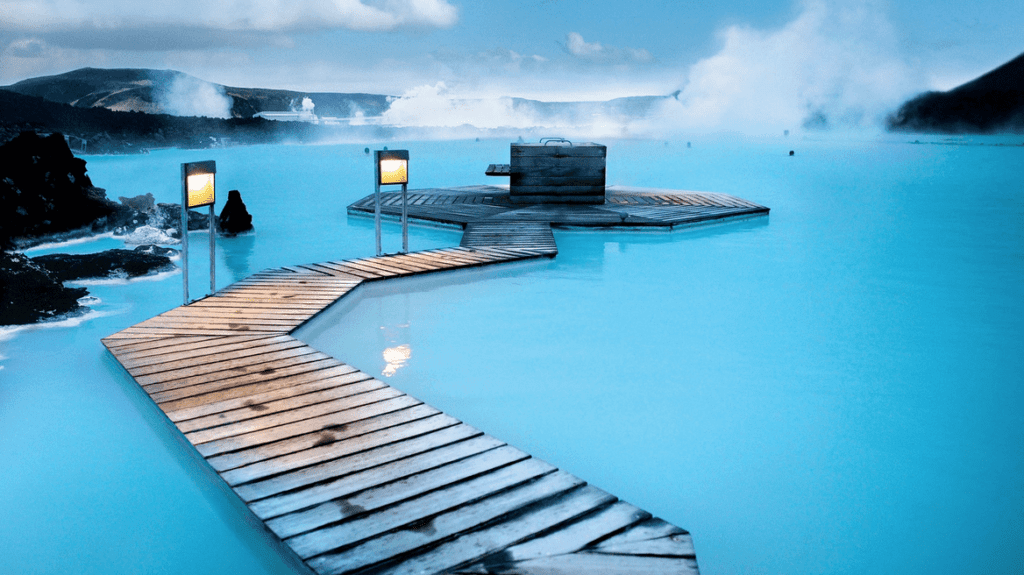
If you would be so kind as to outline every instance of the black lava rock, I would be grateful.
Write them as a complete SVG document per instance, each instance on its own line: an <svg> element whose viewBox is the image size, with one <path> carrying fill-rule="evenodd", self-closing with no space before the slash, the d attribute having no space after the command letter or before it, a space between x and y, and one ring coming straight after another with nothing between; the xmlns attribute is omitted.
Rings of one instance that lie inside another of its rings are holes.
<svg viewBox="0 0 1024 575"><path fill-rule="evenodd" d="M115 214L119 205L106 199L104 190L94 187L86 173L86 163L72 154L62 135L56 133L43 138L33 132L24 132L0 147L0 204L3 208L3 217L0 221L0 243L4 247L12 246L11 238L59 233L90 226L97 220Z"/></svg>
<svg viewBox="0 0 1024 575"><path fill-rule="evenodd" d="M905 103L887 118L887 128L892 131L935 133L1024 133L1024 53L1009 62L967 83L946 92L928 92L919 95Z"/></svg>
<svg viewBox="0 0 1024 575"><path fill-rule="evenodd" d="M252 230L252 218L242 200L238 190L231 190L228 195L228 199L220 215L219 219L220 231L226 235L233 235Z"/></svg>
<svg viewBox="0 0 1024 575"><path fill-rule="evenodd" d="M20 253L0 252L0 325L17 325L34 323L41 320L79 312L83 310L83 306L78 303L78 299L87 295L86 288L67 288L50 272L35 264L27 257Z"/></svg>
<svg viewBox="0 0 1024 575"><path fill-rule="evenodd" d="M32 263L46 270L58 281L65 281L88 278L106 278L110 277L133 278L157 272L173 270L175 267L169 256L177 254L177 250L151 245L141 245L132 250L117 249L91 254L52 254L32 258Z"/></svg>

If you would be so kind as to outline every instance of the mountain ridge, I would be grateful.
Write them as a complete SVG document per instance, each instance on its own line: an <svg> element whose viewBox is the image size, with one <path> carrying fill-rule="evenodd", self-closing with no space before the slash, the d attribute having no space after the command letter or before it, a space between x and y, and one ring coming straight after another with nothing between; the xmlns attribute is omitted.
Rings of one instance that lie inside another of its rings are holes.
<svg viewBox="0 0 1024 575"><path fill-rule="evenodd" d="M890 131L958 134L963 133L982 134L1003 132L1024 133L1024 52L1008 62L972 80L945 92L930 91L919 95L909 100L887 118L886 126Z"/></svg>

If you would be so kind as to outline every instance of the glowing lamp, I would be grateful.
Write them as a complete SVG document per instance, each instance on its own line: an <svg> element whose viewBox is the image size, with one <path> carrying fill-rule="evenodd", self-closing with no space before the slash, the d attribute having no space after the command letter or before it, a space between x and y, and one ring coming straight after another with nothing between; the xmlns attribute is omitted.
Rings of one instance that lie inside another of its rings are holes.
<svg viewBox="0 0 1024 575"><path fill-rule="evenodd" d="M196 208L215 204L215 177L216 169L214 161L201 162L187 163L182 165L186 191L187 208Z"/></svg>
<svg viewBox="0 0 1024 575"><path fill-rule="evenodd" d="M185 305L190 303L189 292L188 266L189 258L188 209L209 206L210 278L211 293L216 292L215 269L215 239L214 224L215 180L216 168L215 161L181 163L182 198L181 211L183 291Z"/></svg>
<svg viewBox="0 0 1024 575"><path fill-rule="evenodd" d="M375 208L374 213L375 221L376 253L379 257L382 253L381 234L381 198L380 185L401 185L402 211L401 219L402 225L402 253L408 252L408 203L407 192L409 152L405 150L385 150L374 151L375 186Z"/></svg>
<svg viewBox="0 0 1024 575"><path fill-rule="evenodd" d="M393 150L375 151L377 162L377 176L379 185L408 184L408 167L409 153L405 150Z"/></svg>

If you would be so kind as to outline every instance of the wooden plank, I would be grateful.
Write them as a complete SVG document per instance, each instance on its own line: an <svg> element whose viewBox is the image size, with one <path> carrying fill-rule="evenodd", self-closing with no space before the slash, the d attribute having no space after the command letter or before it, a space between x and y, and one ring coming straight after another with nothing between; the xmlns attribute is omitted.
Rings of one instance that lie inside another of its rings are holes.
<svg viewBox="0 0 1024 575"><path fill-rule="evenodd" d="M604 193L604 186L598 183L586 184L575 184L567 182L563 184L559 183L539 183L520 185L513 188L512 197L513 204L518 198L515 196L601 196L603 203ZM565 198L567 202L570 199Z"/></svg>
<svg viewBox="0 0 1024 575"><path fill-rule="evenodd" d="M499 553L484 557L478 565L485 568L493 568L498 566L542 557L576 552L583 549L593 542L650 518L650 514L630 504L618 501L572 523L540 536L500 551ZM473 569L466 570L480 572Z"/></svg>
<svg viewBox="0 0 1024 575"><path fill-rule="evenodd" d="M166 411L194 410L205 413L216 408L220 402L237 400L248 401L250 396L275 391L288 386L309 384L322 378L328 378L335 373L347 373L350 367L322 353L320 357L301 356L293 365L282 367L280 362L275 362L272 372L266 372L255 375L245 375L234 378L223 379L181 390L176 390L165 393L152 393L150 397Z"/></svg>
<svg viewBox="0 0 1024 575"><path fill-rule="evenodd" d="M604 575L699 575L696 560L688 558L673 558L601 555L581 552L573 554L544 557L512 564L506 569L498 567L486 573L498 574L533 575L571 574Z"/></svg>
<svg viewBox="0 0 1024 575"><path fill-rule="evenodd" d="M292 413L296 410L317 405L323 406L331 402L386 388L386 384L360 372L356 372L360 380L299 395L291 395L281 399L252 404L239 408L178 422L177 426L184 434L279 413Z"/></svg>
<svg viewBox="0 0 1024 575"><path fill-rule="evenodd" d="M157 336L198 335L223 336L233 336L247 333L252 334L259 334L263 333L273 335L283 333L283 330L277 329L254 329L249 326L240 326L233 329L205 328L201 329L197 328L148 327L136 327L130 328L130 333L144 337Z"/></svg>
<svg viewBox="0 0 1024 575"><path fill-rule="evenodd" d="M389 265L383 261L383 258L365 258L367 259L353 260L348 262L348 266L355 266L370 272L375 272L386 277L392 277L410 275L415 272L397 266Z"/></svg>
<svg viewBox="0 0 1024 575"><path fill-rule="evenodd" d="M486 465L517 450L490 436L478 436L383 464L377 467L343 476L337 479L317 483L307 487L250 503L250 508L259 518L268 519L303 510L310 510L317 506L335 505L362 491L395 483L472 458L483 457L469 465ZM339 504L339 512L345 513L357 511ZM500 454L485 455L500 448Z"/></svg>
<svg viewBox="0 0 1024 575"><path fill-rule="evenodd" d="M134 375L136 370L160 364L170 364L187 360L193 363L207 356L219 354L236 350L242 350L295 341L288 335L261 335L259 336L240 336L220 339L215 341L207 341L205 345L195 343L161 348L157 350L146 350L140 354L122 354L117 358L127 370Z"/></svg>
<svg viewBox="0 0 1024 575"><path fill-rule="evenodd" d="M398 409L418 404L418 400L405 395L391 387L385 386L380 388L353 395L273 413L245 419L231 423L189 431L182 430L188 440L196 445L232 437L247 435L271 428L277 428L300 422L315 426L318 431L325 425L336 423L339 417L345 417L347 422L358 416L338 413L359 407L363 407L362 413L366 412L365 406L388 400L395 400L399 406L392 409ZM374 414L378 409L383 410L389 409L379 405L373 405L369 411Z"/></svg>
<svg viewBox="0 0 1024 575"><path fill-rule="evenodd" d="M448 545L441 545L431 550L410 556L413 552L446 541L456 543L472 538L480 532L471 530L518 512L539 507L547 511L551 506L537 506L541 501L557 501L559 496L579 491L582 481L565 472L556 471L533 481L482 500L430 518L401 530L380 536L339 552L328 553L307 559L307 564L321 574L341 573L376 566L379 572L436 573L477 557L451 560ZM379 565L395 558L410 558L387 569L381 569ZM479 547L483 549L502 548L487 542Z"/></svg>
<svg viewBox="0 0 1024 575"><path fill-rule="evenodd" d="M339 272L366 280L376 280L381 278L382 276L375 272L371 272L355 267L347 266L347 262L341 261L339 262L325 262L320 264L320 265L333 268Z"/></svg>
<svg viewBox="0 0 1024 575"><path fill-rule="evenodd" d="M293 537L326 527L333 530L335 525L348 520L342 529L342 538L357 539L349 535L354 531L363 531L359 536L364 539L371 535L374 528L378 533L387 530L384 524L401 518L405 523L416 521L415 515L423 516L459 505L459 498L471 493L475 498L486 496L488 487L504 481L509 486L531 479L540 473L531 474L522 468L510 472L515 464L527 462L529 455L506 446L413 475L403 480L371 488L340 501L336 499L300 512L288 514L267 521L267 526L281 538ZM317 537L307 536L307 541L331 539L328 550L338 546L333 533L321 531ZM548 472L554 468L536 463L535 468ZM519 477L515 482L509 480L512 473ZM377 512L395 504L400 505ZM362 516L357 522L350 519ZM486 482L477 478L488 477Z"/></svg>
<svg viewBox="0 0 1024 575"><path fill-rule="evenodd" d="M402 422L398 425L390 426L355 437L337 440L307 449L255 462L245 466L222 471L221 476L228 484L234 486L261 480L285 472L297 470L317 464L342 458L372 449L380 447L456 425L457 421L430 408L434 411L434 415ZM424 406L415 410L403 410L374 418L389 423L404 417L411 417L406 412L413 413L427 411L428 407Z"/></svg>
<svg viewBox="0 0 1024 575"><path fill-rule="evenodd" d="M241 366L247 366L257 363L265 363L273 359L295 356L297 352L287 353L296 348L302 353L311 353L315 351L304 343L289 336L279 336L246 342L240 346L232 345L226 346L228 351L213 350L211 354L201 354L200 364L195 359L172 356L168 362L126 368L141 385L164 383L180 379L228 370Z"/></svg>
<svg viewBox="0 0 1024 575"><path fill-rule="evenodd" d="M381 570L381 573L426 572L439 572L475 561L488 552L484 549L498 549L506 547L580 516L589 513L614 501L614 497L592 486L585 486L532 507L526 513L480 530L465 534L432 550Z"/></svg>
<svg viewBox="0 0 1024 575"><path fill-rule="evenodd" d="M353 261L352 260L344 262L344 264L346 269L355 270L367 275L367 279L378 279L388 277L393 277L398 275L402 275L401 273L382 269L365 263L364 261Z"/></svg>
<svg viewBox="0 0 1024 575"><path fill-rule="evenodd" d="M120 337L119 332L100 340L106 347L112 351L124 348L130 348L136 346L152 344L159 346L166 337L149 337L145 338L133 337Z"/></svg>
<svg viewBox="0 0 1024 575"><path fill-rule="evenodd" d="M550 158L538 157L522 157L514 167L510 165L509 176L516 176L564 177L573 176L591 177L604 179L606 172L605 165L593 158L574 158L566 157L558 159L557 163L553 163Z"/></svg>
<svg viewBox="0 0 1024 575"><path fill-rule="evenodd" d="M450 424L450 420L433 418L440 412L405 395L376 408L354 408L351 413L337 413L318 422L320 426L310 426L306 432L281 439L268 441L274 434L255 433L239 437L237 443L242 449L208 457L208 463L219 472L238 470L232 476L238 478L245 476L255 477L267 471L280 472L342 456L352 450L373 448L373 442L402 437L417 433L427 433ZM223 444L229 440L219 440Z"/></svg>
<svg viewBox="0 0 1024 575"><path fill-rule="evenodd" d="M467 425L461 424L444 428L434 432L390 445L370 449L366 451L339 459L285 473L260 481L233 487L236 493L247 502L272 496L379 466L398 460L481 435L482 433Z"/></svg>
<svg viewBox="0 0 1024 575"><path fill-rule="evenodd" d="M555 471L550 465L535 459L527 459L470 479L427 493L378 512L286 539L286 543L301 557L305 559L339 548L377 537L390 531L409 526L433 516L454 510L531 481Z"/></svg>
<svg viewBox="0 0 1024 575"><path fill-rule="evenodd" d="M610 545L606 544L591 550L592 552L619 555L640 555L670 557L696 557L691 536L687 534L678 534L661 538Z"/></svg>
<svg viewBox="0 0 1024 575"><path fill-rule="evenodd" d="M198 387L202 384L233 385L240 377L244 383L263 376L279 376L280 370L298 364L331 358L304 345L282 351L234 360L223 361L214 366L198 366L197 370L201 369L202 373L182 377L182 373L165 372L136 378L143 386L145 391L155 399L175 391L190 395L210 389L210 387Z"/></svg>
<svg viewBox="0 0 1024 575"><path fill-rule="evenodd" d="M267 382L255 384L248 390L234 392L234 397L215 399L212 394L206 397L202 405L177 409L172 409L170 404L165 404L163 408L168 418L176 423L244 408L252 410L257 413L267 410L266 403L293 398L367 380L369 376L347 365L341 364L318 371L281 378Z"/></svg>
<svg viewBox="0 0 1024 575"><path fill-rule="evenodd" d="M129 343L132 340L116 340L124 343L108 349L118 357L126 357L141 356L151 353L161 353L160 349L182 345L202 345L207 342L223 340L227 337L270 337L268 336L166 336L155 338L150 338Z"/></svg>
<svg viewBox="0 0 1024 575"><path fill-rule="evenodd" d="M604 546L614 547L620 545L672 536L676 535L687 534L685 530L670 524L661 519L653 518L640 523L621 533L602 541L596 548L600 549Z"/></svg>
<svg viewBox="0 0 1024 575"><path fill-rule="evenodd" d="M603 174L590 176L589 175L571 174L559 176L542 176L531 173L523 174L512 173L510 180L513 185L513 195L523 193L524 189L531 190L535 188L550 188L558 191L569 188L584 188L595 190L600 187L600 193L604 195L605 178ZM572 170L560 170L568 173Z"/></svg>
<svg viewBox="0 0 1024 575"><path fill-rule="evenodd" d="M572 146L562 145L512 144L510 154L512 160L511 165L515 168L518 158L531 157L576 158L605 158L608 152L605 145L587 144L576 144Z"/></svg>

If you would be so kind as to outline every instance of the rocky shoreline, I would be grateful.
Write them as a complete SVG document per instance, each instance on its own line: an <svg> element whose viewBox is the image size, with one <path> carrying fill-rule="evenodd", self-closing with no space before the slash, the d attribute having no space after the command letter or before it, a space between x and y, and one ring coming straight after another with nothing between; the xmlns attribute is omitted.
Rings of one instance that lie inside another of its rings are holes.
<svg viewBox="0 0 1024 575"><path fill-rule="evenodd" d="M64 282L86 279L109 278L129 279L174 270L178 250L159 246L181 243L181 204L156 203L152 194L121 198L116 202L107 199L105 190L94 186L86 174L85 161L73 156L62 134L41 137L32 132L25 132L0 147L0 202L4 215L0 225L0 325L20 325L80 314L88 309L81 302L89 293L85 287L65 287ZM42 244L109 234L136 248L111 250L89 254L52 254L31 258L19 252ZM232 190L223 212L224 230L218 217L214 216L214 227L227 236L252 230L251 218L237 190ZM187 230L204 230L210 227L209 215L189 210Z"/></svg>

